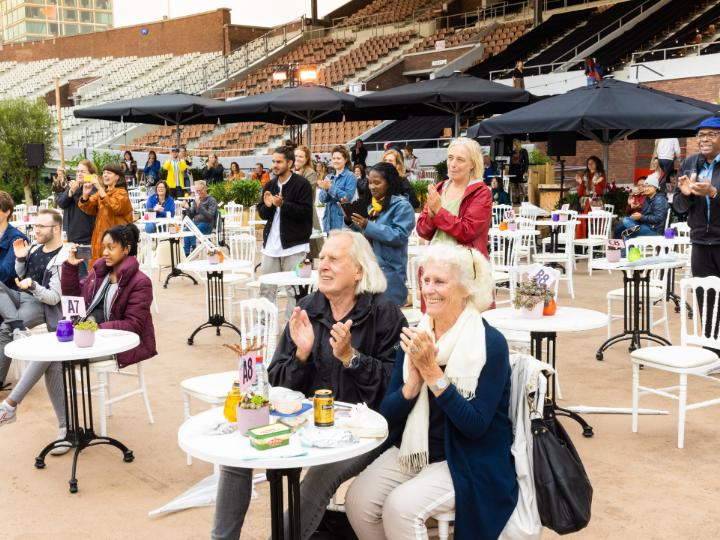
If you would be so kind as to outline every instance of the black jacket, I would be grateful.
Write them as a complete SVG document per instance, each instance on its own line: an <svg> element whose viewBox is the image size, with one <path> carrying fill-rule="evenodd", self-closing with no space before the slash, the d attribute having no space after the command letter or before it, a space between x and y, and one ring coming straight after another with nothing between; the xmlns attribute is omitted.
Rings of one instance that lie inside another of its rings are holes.
<svg viewBox="0 0 720 540"><path fill-rule="evenodd" d="M281 245L285 249L298 245L308 243L312 232L313 210L313 194L311 185L306 178L295 173L294 172L282 188L283 202L281 209L280 232ZM262 191L260 201L257 206L257 210L261 218L267 221L263 233L263 247L266 244L277 209L274 205L268 208L263 201L264 192L268 191L275 196L280 192L277 176L265 184Z"/></svg>
<svg viewBox="0 0 720 540"><path fill-rule="evenodd" d="M410 182L406 177L400 177L402 189L401 195L404 195L408 200L413 208L416 209L420 207L420 203L417 197L416 191Z"/></svg>
<svg viewBox="0 0 720 540"><path fill-rule="evenodd" d="M705 198L693 195L685 196L676 187L673 197L673 208L676 213L682 214L687 213L687 222L690 228L690 236L692 244L709 245L720 245L720 196L710 200L710 220L707 216L707 207ZM679 175L681 176L690 172L701 172L705 159L700 153L686 157L680 168ZM720 163L717 163L714 168L711 182L714 187L720 190Z"/></svg>
<svg viewBox="0 0 720 540"><path fill-rule="evenodd" d="M78 202L82 194L82 183L71 197L69 194L69 187L57 195L57 204L63 211L63 228L66 232L68 241L74 243L87 245L91 244L92 235L95 224L96 216L87 214L78 208ZM92 193L95 193L94 188Z"/></svg>
<svg viewBox="0 0 720 540"><path fill-rule="evenodd" d="M364 402L377 411L385 393L393 368L402 327L408 324L396 304L383 294L364 293L357 297L357 303L343 321L352 320L351 333L351 344L358 353L359 365L355 368L345 368L341 361L334 357L329 341L331 326L337 322L333 318L329 303L325 296L318 291L300 300L299 306L307 312L315 337L312 353L304 363L295 358L296 347L292 339L287 325L281 337L269 368L270 385L290 388L311 396L318 389L331 389L336 400L352 403Z"/></svg>
<svg viewBox="0 0 720 540"><path fill-rule="evenodd" d="M222 164L218 163L215 167L210 167L206 165L202 171L202 179L205 180L209 184L221 182L224 180L224 168Z"/></svg>
<svg viewBox="0 0 720 540"><path fill-rule="evenodd" d="M351 160L353 165L360 164L364 167L366 166L366 161L368 153L368 150L363 146L358 150L354 145L351 150Z"/></svg>

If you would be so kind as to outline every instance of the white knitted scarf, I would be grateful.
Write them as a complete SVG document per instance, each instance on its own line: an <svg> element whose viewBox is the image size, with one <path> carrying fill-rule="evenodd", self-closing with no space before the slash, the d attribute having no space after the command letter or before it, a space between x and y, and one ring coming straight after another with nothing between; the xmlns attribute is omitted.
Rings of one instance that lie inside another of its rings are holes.
<svg viewBox="0 0 720 540"><path fill-rule="evenodd" d="M436 358L438 365L445 366L444 375L463 397L469 400L474 398L479 376L486 362L485 330L481 313L471 307L466 307L455 323L436 343L438 353ZM408 417L403 433L398 460L401 470L408 472L420 472L429 462L429 417L430 407L426 384L423 384L416 402ZM434 340L433 321L428 315L424 315L416 327L420 330L427 332ZM409 372L409 359L406 355L403 368L403 380L407 380Z"/></svg>

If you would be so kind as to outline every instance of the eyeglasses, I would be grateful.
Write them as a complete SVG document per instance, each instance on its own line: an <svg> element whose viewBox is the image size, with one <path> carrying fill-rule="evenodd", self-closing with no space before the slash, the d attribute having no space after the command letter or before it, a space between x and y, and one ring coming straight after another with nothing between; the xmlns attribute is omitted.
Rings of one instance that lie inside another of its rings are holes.
<svg viewBox="0 0 720 540"><path fill-rule="evenodd" d="M720 135L720 131L715 131L711 132L697 133L697 139L700 140L712 140L717 139Z"/></svg>

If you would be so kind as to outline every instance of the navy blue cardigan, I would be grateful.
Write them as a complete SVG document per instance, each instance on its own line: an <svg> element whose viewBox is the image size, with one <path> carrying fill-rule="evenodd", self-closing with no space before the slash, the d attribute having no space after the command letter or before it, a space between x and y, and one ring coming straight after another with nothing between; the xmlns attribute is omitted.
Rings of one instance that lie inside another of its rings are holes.
<svg viewBox="0 0 720 540"><path fill-rule="evenodd" d="M13 246L14 239L22 239L30 243L27 237L20 231L8 223L7 227L0 239L0 280L12 289L17 289L14 280L17 275L15 268L15 256Z"/></svg>
<svg viewBox="0 0 720 540"><path fill-rule="evenodd" d="M516 507L518 491L514 461L511 453L512 437L512 424L508 415L510 392L510 368L507 342L499 331L485 323L486 363L479 377L475 397L467 401L451 384L436 400L445 414L445 452L455 491L455 538L459 540L496 540ZM402 394L404 353L399 350L389 388L381 405L380 412L388 420L389 436L384 447L399 446L407 418L416 400L406 400Z"/></svg>

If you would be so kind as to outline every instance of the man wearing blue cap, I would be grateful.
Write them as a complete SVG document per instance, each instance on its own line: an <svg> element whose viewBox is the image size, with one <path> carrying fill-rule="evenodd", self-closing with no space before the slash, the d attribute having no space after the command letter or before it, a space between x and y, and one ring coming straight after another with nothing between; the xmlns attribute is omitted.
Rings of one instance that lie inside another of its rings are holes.
<svg viewBox="0 0 720 540"><path fill-rule="evenodd" d="M712 275L720 275L720 198L718 194L720 187L720 117L715 116L704 120L698 127L697 138L699 153L687 157L681 165L678 184L673 197L673 208L678 213L687 213L691 241L693 245L691 263L692 272L694 277L704 277Z"/></svg>
<svg viewBox="0 0 720 540"><path fill-rule="evenodd" d="M678 213L687 213L692 245L691 262L691 269L694 277L720 276L720 196L718 195L720 187L720 116L705 119L698 127L697 138L699 153L686 158L681 166L678 184L673 197L673 208ZM713 309L715 300L714 295L708 295L709 310ZM702 304L701 292L698 292L698 300ZM712 331L708 326L705 331Z"/></svg>

